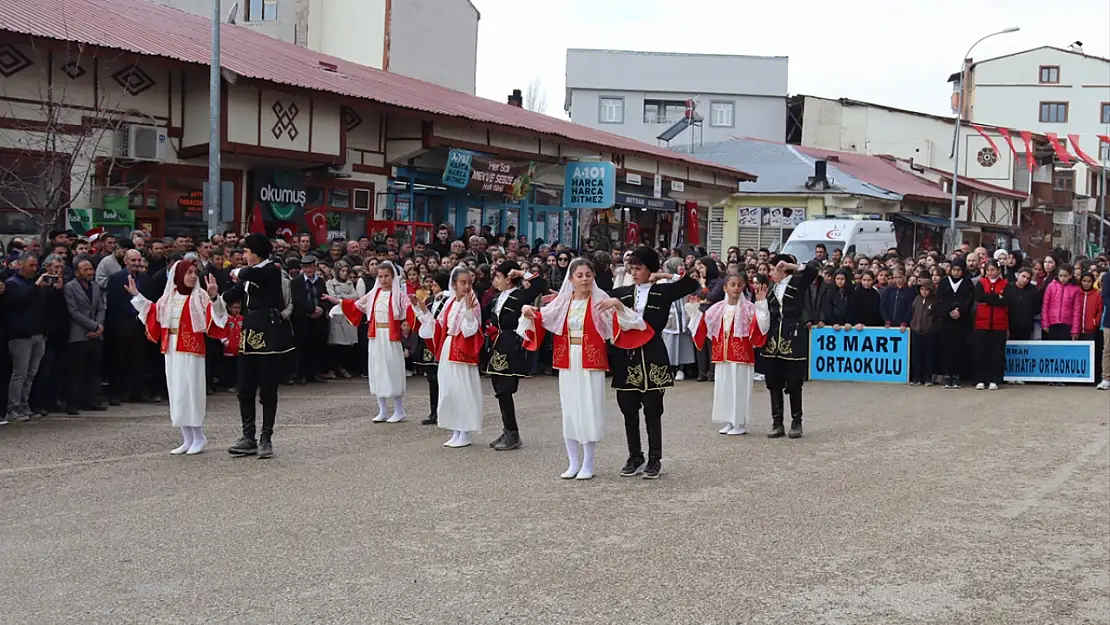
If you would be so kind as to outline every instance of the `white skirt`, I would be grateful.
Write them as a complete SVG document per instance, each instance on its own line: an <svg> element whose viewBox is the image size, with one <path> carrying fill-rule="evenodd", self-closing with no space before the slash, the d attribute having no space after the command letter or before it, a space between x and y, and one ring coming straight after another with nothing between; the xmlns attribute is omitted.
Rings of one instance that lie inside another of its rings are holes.
<svg viewBox="0 0 1110 625"><path fill-rule="evenodd" d="M717 363L715 370L714 397L712 418L713 422L730 424L734 427L745 427L751 410L754 366L750 364L728 363Z"/></svg>
<svg viewBox="0 0 1110 625"><path fill-rule="evenodd" d="M602 439L605 427L605 372L582 368L582 345L571 345L569 352L569 369L559 371L559 390L563 421L563 438L583 443L596 442Z"/></svg>
<svg viewBox="0 0 1110 625"><path fill-rule="evenodd" d="M175 343L178 335L171 335L165 358L165 367L171 423L175 427L202 427L205 421L207 389L205 358L199 355L177 352Z"/></svg>
<svg viewBox="0 0 1110 625"><path fill-rule="evenodd" d="M481 433L484 419L483 396L478 366L441 360L437 367L439 390L439 395L437 407L438 427L449 430ZM448 336L441 353L449 354L452 337Z"/></svg>
<svg viewBox="0 0 1110 625"><path fill-rule="evenodd" d="M696 355L692 337L689 333L684 332L675 334L664 332L662 334L664 343L668 352L669 362L670 366L678 366L690 364L696 362Z"/></svg>
<svg viewBox="0 0 1110 625"><path fill-rule="evenodd" d="M368 338L368 375L370 392L377 397L399 397L404 395L406 387L405 364L402 343L390 341L388 337L389 333L387 328L378 328L375 338Z"/></svg>

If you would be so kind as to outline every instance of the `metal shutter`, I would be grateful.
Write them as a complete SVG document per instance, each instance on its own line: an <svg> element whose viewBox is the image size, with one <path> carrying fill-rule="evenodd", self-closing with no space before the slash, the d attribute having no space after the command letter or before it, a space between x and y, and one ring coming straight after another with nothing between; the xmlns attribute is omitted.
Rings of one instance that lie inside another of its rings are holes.
<svg viewBox="0 0 1110 625"><path fill-rule="evenodd" d="M738 228L738 233L737 246L742 252L749 248L757 250L761 247L760 242L760 231L759 227L743 226Z"/></svg>
<svg viewBox="0 0 1110 625"><path fill-rule="evenodd" d="M723 256L724 210L723 206L711 206L708 212L707 235L707 248L710 254L715 253Z"/></svg>

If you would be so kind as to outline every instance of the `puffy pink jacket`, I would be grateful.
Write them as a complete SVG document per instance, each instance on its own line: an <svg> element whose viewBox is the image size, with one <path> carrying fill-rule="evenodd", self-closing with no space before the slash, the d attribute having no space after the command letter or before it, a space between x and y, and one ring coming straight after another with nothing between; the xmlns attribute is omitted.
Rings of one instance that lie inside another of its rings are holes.
<svg viewBox="0 0 1110 625"><path fill-rule="evenodd" d="M1067 324L1072 334L1080 333L1081 325L1081 310L1080 303L1082 295L1080 287L1074 284L1064 285L1057 281L1053 281L1046 287L1043 300L1041 325L1044 329L1048 329L1051 325Z"/></svg>

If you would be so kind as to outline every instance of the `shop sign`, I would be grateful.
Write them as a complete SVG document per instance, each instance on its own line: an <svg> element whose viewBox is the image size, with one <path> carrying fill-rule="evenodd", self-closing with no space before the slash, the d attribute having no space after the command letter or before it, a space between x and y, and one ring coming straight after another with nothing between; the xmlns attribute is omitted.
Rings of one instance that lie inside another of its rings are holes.
<svg viewBox="0 0 1110 625"><path fill-rule="evenodd" d="M675 180L671 182L671 191L674 192L680 192L678 193L684 192L684 182L682 181Z"/></svg>
<svg viewBox="0 0 1110 625"><path fill-rule="evenodd" d="M668 198L656 198L620 192L616 192L614 201L615 205L637 208L668 211L675 211L679 208L676 200Z"/></svg>
<svg viewBox="0 0 1110 625"><path fill-rule="evenodd" d="M653 195L656 198L662 198L663 178L661 175L657 174L654 176Z"/></svg>
<svg viewBox="0 0 1110 625"><path fill-rule="evenodd" d="M452 188L465 189L473 193L504 195L518 201L527 196L530 191L535 175L535 163L515 163L504 160L492 158L467 151L453 149L449 153L442 179L444 185Z"/></svg>
<svg viewBox="0 0 1110 625"><path fill-rule="evenodd" d="M252 171L252 195L254 201L268 209L262 213L267 221L298 221L303 218L307 196L305 176L300 171L256 169Z"/></svg>
<svg viewBox="0 0 1110 625"><path fill-rule="evenodd" d="M626 173L626 183L630 185L637 186L642 185L642 178L640 174L634 173Z"/></svg>
<svg viewBox="0 0 1110 625"><path fill-rule="evenodd" d="M613 206L616 192L616 168L611 162L571 162L566 165L564 185L564 207L571 209L605 209Z"/></svg>
<svg viewBox="0 0 1110 625"><path fill-rule="evenodd" d="M187 194L181 196L178 200L178 209L185 212L201 212L204 208L204 191L201 189L191 191Z"/></svg>

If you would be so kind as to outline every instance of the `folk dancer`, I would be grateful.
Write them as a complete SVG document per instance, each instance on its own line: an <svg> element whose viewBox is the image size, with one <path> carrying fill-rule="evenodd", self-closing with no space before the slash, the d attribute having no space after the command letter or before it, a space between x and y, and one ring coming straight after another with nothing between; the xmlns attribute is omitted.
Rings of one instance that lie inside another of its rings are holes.
<svg viewBox="0 0 1110 625"><path fill-rule="evenodd" d="M604 432L605 374L609 369L606 341L610 341L624 349L634 349L648 342L655 334L634 309L626 307L617 298L611 298L594 282L594 273L588 260L579 258L570 264L559 293L550 303L538 310L531 306L523 306L517 332L523 338L526 350L536 351L543 342L545 331L553 334L553 366L559 370L559 390L568 467L560 478L586 480L594 476L596 443L601 440Z"/></svg>
<svg viewBox="0 0 1110 625"><path fill-rule="evenodd" d="M639 246L626 261L626 272L633 277L634 285L614 290L611 295L620 300L625 307L634 309L653 330L653 337L649 342L634 349L613 350L613 386L617 391L617 403L624 417L629 457L621 472L622 476L631 477L641 473L645 479L657 479L662 471L662 417L664 410L664 392L673 386L674 380L664 336L673 304L694 293L699 285L692 277L686 276L676 279L672 274L659 274L660 257L651 247ZM641 444L640 427L640 411L642 407L648 438L648 455L645 461Z"/></svg>
<svg viewBox="0 0 1110 625"><path fill-rule="evenodd" d="M764 345L770 325L770 315L767 300L768 286L760 285L755 288L755 302L748 301L743 293L743 279L734 273L725 278L725 299L711 306L704 314L697 312L694 303L689 328L694 338L694 345L700 349L708 337L711 343L711 361L715 366L715 376L712 421L723 424L720 435L745 435L748 417L751 412L755 354L755 349Z"/></svg>
<svg viewBox="0 0 1110 625"><path fill-rule="evenodd" d="M249 265L233 270L231 276L235 285L221 297L223 303L241 302L243 319L238 372L238 395L242 425L242 438L227 451L234 456L256 455L260 460L274 457L272 438L278 407L278 387L284 375L287 356L294 348L291 324L282 312L286 307L282 270L270 260L273 245L263 233L253 233L244 238L244 259ZM256 424L256 401L262 405L262 426L259 438L255 440Z"/></svg>
<svg viewBox="0 0 1110 625"><path fill-rule="evenodd" d="M403 333L402 323L407 323L410 328L414 327L416 320L404 282L394 264L386 260L378 265L376 284L365 296L357 300L341 300L325 295L326 300L337 305L331 314L341 314L353 325L358 327L364 314L369 317L368 330L368 375L370 392L377 397L379 411L373 422L399 423L407 419L403 404L403 397L406 390L406 370L402 343ZM387 414L389 400L393 401L393 414Z"/></svg>
<svg viewBox="0 0 1110 625"><path fill-rule="evenodd" d="M412 356L414 366L426 377L429 391L430 415L421 421L421 425L436 425L438 420L439 385L438 380L438 365L431 342L419 336L419 328L417 328L417 336ZM425 277L422 291L417 291L413 298L429 308L432 318L437 320L448 302L449 272L440 270L433 276Z"/></svg>
<svg viewBox="0 0 1110 625"><path fill-rule="evenodd" d="M493 273L493 286L499 293L483 311L483 317L487 322L487 332L490 338L490 355L486 370L490 378L499 405L503 423L503 433L489 445L499 451L519 449L522 445L517 422L514 395L518 391L520 378L530 376L528 359L517 330L522 307L533 302L547 291L547 281L537 276L525 284L525 274L516 261L506 260L496 266Z"/></svg>
<svg viewBox="0 0 1110 625"><path fill-rule="evenodd" d="M771 396L772 429L768 438L780 438L786 435L784 428L784 391L790 397L791 415L790 439L802 437L802 421L803 417L802 390L808 367L808 335L806 326L802 319L808 287L819 275L819 265L816 261L804 266L797 264L792 256L780 254L772 258L772 269L769 277L773 285L767 298L770 315L770 330L762 350L766 365L765 382Z"/></svg>
<svg viewBox="0 0 1110 625"><path fill-rule="evenodd" d="M428 307L420 300L413 301L420 323L418 330L420 336L430 343L437 360L439 394L437 410L439 428L452 430L452 437L442 445L449 448L461 448L470 446L472 433L481 433L484 418L483 399L478 363L483 341L481 333L481 310L473 286L474 274L464 265L459 265L451 273L449 294L444 308L438 318L434 317Z"/></svg>
<svg viewBox="0 0 1110 625"><path fill-rule="evenodd" d="M148 339L159 344L164 357L171 423L182 431L183 444L171 451L172 455L196 455L203 451L208 441L203 431L206 412L207 383L206 378L206 334L220 340L226 331L227 313L222 302L214 298L218 293L218 285L213 275L207 277L206 289L202 288L194 260L177 261L172 267L163 295L154 304L140 293L133 277L129 275L126 290L132 296L131 303L143 321Z"/></svg>

